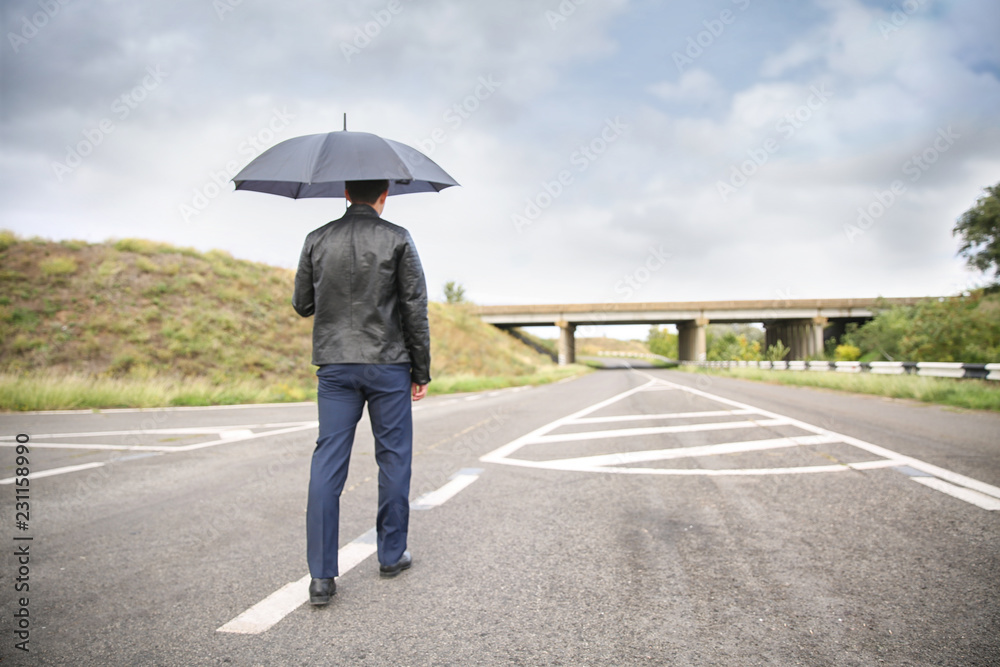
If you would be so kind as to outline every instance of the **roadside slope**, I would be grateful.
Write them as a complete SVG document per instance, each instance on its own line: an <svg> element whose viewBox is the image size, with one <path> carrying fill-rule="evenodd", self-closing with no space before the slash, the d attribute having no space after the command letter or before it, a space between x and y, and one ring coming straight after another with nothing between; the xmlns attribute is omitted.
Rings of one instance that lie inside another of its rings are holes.
<svg viewBox="0 0 1000 667"><path fill-rule="evenodd" d="M310 364L311 320L298 317L290 307L294 271L234 258L223 251L202 252L139 239L127 239L99 244L74 241L21 240L6 231L0 234L0 408L107 407L114 405L189 404L311 399L315 392L314 368ZM448 388L448 378L501 378L484 386L517 384L518 379L536 381L556 370L550 360L472 315L464 306L433 303L430 310L433 368L437 392Z"/></svg>

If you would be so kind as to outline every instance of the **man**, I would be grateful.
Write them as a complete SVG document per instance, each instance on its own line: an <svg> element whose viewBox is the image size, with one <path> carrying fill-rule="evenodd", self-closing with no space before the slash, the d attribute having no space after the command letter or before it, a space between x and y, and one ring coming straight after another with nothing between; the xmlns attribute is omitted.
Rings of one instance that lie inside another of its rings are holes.
<svg viewBox="0 0 1000 667"><path fill-rule="evenodd" d="M380 470L377 520L377 549L381 576L391 577L410 567L412 560L407 545L412 444L411 402L424 398L429 381L430 347L425 278L415 246L407 230L381 219L388 191L388 180L347 182L345 195L351 204L344 216L310 232L305 241L295 279L293 306L301 317L314 316L312 362L317 365L319 434L312 459L307 511L307 557L312 579L309 590L311 605L325 605L336 590L334 577L339 576L338 557L339 498L346 480L356 426L367 401L375 443L375 456Z"/></svg>

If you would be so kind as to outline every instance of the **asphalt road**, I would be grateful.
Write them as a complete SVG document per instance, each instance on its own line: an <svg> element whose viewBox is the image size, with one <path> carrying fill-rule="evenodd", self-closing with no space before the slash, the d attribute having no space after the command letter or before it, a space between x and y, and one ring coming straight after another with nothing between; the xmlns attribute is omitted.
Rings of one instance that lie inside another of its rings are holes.
<svg viewBox="0 0 1000 667"><path fill-rule="evenodd" d="M412 570L383 581L362 537L374 524L377 472L366 422L360 426L342 506L341 541L360 561L339 578L337 595L326 609L296 604L305 591L287 585L306 576L304 527L308 465L315 436L314 405L0 416L4 559L0 653L6 665L1000 665L1000 508L1000 461L1000 416L800 388L763 385L653 369L618 369L548 386L425 400L418 405L412 500L427 508L411 511ZM18 530L15 513L15 433L29 434L29 458L30 478L28 530ZM27 545L30 592L15 593L19 550ZM15 649L20 609L28 609L29 653ZM288 609L265 623L245 611L280 609L282 596Z"/></svg>

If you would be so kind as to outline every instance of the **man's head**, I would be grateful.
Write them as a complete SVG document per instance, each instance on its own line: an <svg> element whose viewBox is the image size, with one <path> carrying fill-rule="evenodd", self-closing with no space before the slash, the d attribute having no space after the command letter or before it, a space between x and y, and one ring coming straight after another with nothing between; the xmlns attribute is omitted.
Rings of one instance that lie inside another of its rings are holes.
<svg viewBox="0 0 1000 667"><path fill-rule="evenodd" d="M383 209L389 186L388 180L373 180L347 181L345 184L345 195L351 203L362 203L371 205L380 215Z"/></svg>

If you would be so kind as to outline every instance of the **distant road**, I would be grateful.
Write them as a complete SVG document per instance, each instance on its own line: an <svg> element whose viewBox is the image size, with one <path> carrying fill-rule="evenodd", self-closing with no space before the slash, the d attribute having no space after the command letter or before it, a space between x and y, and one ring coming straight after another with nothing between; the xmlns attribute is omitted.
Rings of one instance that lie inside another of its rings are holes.
<svg viewBox="0 0 1000 667"><path fill-rule="evenodd" d="M13 545L30 544L30 654L14 650L14 614L20 607L8 575L3 586L0 654L5 664L88 665L511 665L858 665L893 664L997 665L1000 655L1000 416L897 401L645 368L619 368L548 386L426 399L417 406L410 542L415 566L397 579L380 580L370 541L376 505L377 473L367 421L360 426L342 507L342 574L337 595L326 609L303 605L304 556L306 485L315 432L315 405L296 405L0 416L0 491L6 508L14 508L15 433L30 435L30 528L17 531L13 511L4 512L5 574L17 573Z"/></svg>

